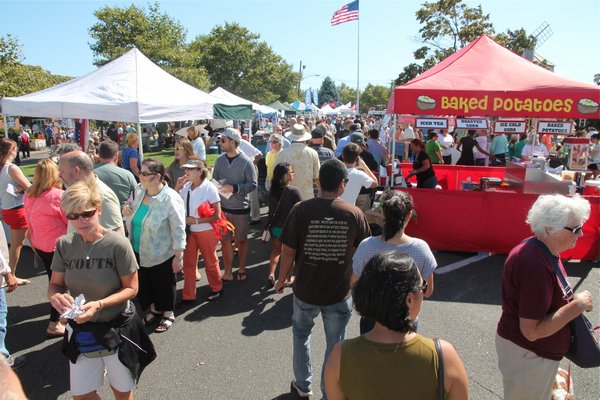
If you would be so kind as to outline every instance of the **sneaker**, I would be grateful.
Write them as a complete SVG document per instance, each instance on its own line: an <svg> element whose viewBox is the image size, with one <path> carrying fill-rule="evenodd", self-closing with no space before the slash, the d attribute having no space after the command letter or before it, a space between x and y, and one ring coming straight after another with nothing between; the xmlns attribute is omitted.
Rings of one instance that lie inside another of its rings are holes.
<svg viewBox="0 0 600 400"><path fill-rule="evenodd" d="M24 355L16 357L9 356L7 360L9 365L13 370L17 370L23 366L28 362L28 357Z"/></svg>
<svg viewBox="0 0 600 400"><path fill-rule="evenodd" d="M219 299L222 295L222 290L218 292L211 292L211 293L207 298L208 301L213 301Z"/></svg>
<svg viewBox="0 0 600 400"><path fill-rule="evenodd" d="M291 387L295 390L298 396L305 398L313 395L313 393L311 390L305 391L302 390L297 386L295 381L293 380L291 383Z"/></svg>

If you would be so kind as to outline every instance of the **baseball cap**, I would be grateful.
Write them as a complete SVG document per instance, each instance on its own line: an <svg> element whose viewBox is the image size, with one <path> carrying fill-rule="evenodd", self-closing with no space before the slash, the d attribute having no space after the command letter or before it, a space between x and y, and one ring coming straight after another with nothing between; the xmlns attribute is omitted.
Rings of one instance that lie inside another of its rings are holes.
<svg viewBox="0 0 600 400"><path fill-rule="evenodd" d="M350 142L355 143L360 143L360 144L364 143L364 137L361 133L355 132L356 133L352 133L350 137Z"/></svg>
<svg viewBox="0 0 600 400"><path fill-rule="evenodd" d="M230 139L238 143L238 145L241 141L241 136L238 130L231 128L227 128L222 132L222 136L228 137Z"/></svg>
<svg viewBox="0 0 600 400"><path fill-rule="evenodd" d="M191 159L190 158L187 162L179 167L182 168L203 168L206 166L202 160Z"/></svg>

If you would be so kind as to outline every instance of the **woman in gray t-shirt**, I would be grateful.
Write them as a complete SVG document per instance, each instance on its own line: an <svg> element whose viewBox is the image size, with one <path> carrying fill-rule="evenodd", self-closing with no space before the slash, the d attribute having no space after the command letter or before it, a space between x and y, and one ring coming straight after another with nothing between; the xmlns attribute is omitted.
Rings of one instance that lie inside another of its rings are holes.
<svg viewBox="0 0 600 400"><path fill-rule="evenodd" d="M381 195L381 208L384 219L383 235L370 237L362 241L358 247L353 257L353 283L359 278L367 262L374 256L386 251L393 251L407 254L413 258L423 278L427 283L427 290L423 296L428 297L432 295L434 287L434 279L433 272L437 266L436 260L427 243L421 239L410 237L404 232L413 212L413 200L409 194L401 191L390 190Z"/></svg>
<svg viewBox="0 0 600 400"><path fill-rule="evenodd" d="M52 263L52 274L48 290L48 297L52 306L62 314L74 308L74 297L84 294L86 302L80 308L83 313L69 320L67 330L70 344L74 335L77 343L76 350L79 354L74 362L70 357L71 392L74 397L96 392L102 385L105 368L113 390L123 393L129 393L135 385L135 378L132 370L124 365L118 358L121 348L101 348L97 338L93 341L94 351L85 351L79 334L83 331L88 332L102 329L106 326L122 326L113 321L120 319L126 310L133 310L130 300L136 295L138 288L137 264L132 248L126 238L101 226L99 222L102 200L100 192L94 181L80 181L70 186L65 192L61 200L61 207L75 230L58 240Z"/></svg>

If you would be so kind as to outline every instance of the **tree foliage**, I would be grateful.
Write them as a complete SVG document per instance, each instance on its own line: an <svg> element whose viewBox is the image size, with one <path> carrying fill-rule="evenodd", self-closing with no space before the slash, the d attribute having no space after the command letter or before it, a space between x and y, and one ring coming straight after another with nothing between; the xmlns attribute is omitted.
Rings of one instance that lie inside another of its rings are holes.
<svg viewBox="0 0 600 400"><path fill-rule="evenodd" d="M489 15L484 13L481 5L474 7L469 7L461 0L439 0L434 2L425 2L416 13L416 18L421 24L418 39L423 45L414 52L414 58L421 64L413 62L406 66L395 81L397 85L404 84L465 46L480 36L486 34L514 52L522 56L523 50L535 47L535 38L530 35L522 28L495 35L495 31Z"/></svg>
<svg viewBox="0 0 600 400"><path fill-rule="evenodd" d="M339 100L337 89L335 84L333 80L328 76L323 80L323 81L321 86L319 90L319 100L321 104L326 103L330 103L335 101L337 103Z"/></svg>
<svg viewBox="0 0 600 400"><path fill-rule="evenodd" d="M21 45L18 40L10 35L6 37L0 36L0 98L20 96L42 90L56 85L70 79L68 76L56 75L50 73L37 66L22 64L23 54Z"/></svg>
<svg viewBox="0 0 600 400"><path fill-rule="evenodd" d="M159 2L149 4L147 10L143 7L138 7L132 4L128 7L114 7L106 6L94 12L95 17L99 20L88 30L94 42L90 43L90 47L94 54L94 65L101 66L119 57L132 48L137 48L151 60L165 70L186 83L207 91L211 85L206 72L203 68L194 65L194 58L187 50L186 38L187 32L180 22L161 12Z"/></svg>
<svg viewBox="0 0 600 400"><path fill-rule="evenodd" d="M339 103L344 104L348 104L346 103L351 102L355 103L356 102L357 94L356 89L351 87L344 83L341 83L337 88Z"/></svg>
<svg viewBox="0 0 600 400"><path fill-rule="evenodd" d="M593 80L595 84L600 85L600 74L595 74Z"/></svg>
<svg viewBox="0 0 600 400"><path fill-rule="evenodd" d="M272 50L270 46L260 39L260 35L251 32L246 28L236 23L226 23L222 26L217 26L207 35L197 37L190 45L190 50L196 58L196 65L205 68L209 78L216 87L221 87L240 96L259 103L267 104L277 99L290 100L299 78L297 73L292 72L292 66Z"/></svg>
<svg viewBox="0 0 600 400"><path fill-rule="evenodd" d="M386 109L390 97L391 91L389 87L378 85L373 85L369 83L364 89L361 94L360 101L360 112L366 113L371 107L373 107L378 110L382 110Z"/></svg>

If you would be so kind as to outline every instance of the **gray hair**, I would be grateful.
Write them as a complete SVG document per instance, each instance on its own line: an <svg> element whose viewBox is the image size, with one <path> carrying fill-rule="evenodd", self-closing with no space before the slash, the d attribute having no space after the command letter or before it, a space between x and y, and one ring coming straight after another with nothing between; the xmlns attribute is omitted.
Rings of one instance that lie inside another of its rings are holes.
<svg viewBox="0 0 600 400"><path fill-rule="evenodd" d="M562 195L554 194L552 195L540 195L529 211L527 216L526 223L529 224L532 231L535 235L541 238L547 237L548 233L555 233L568 226L571 220L576 219L578 224L582 224L590 217L590 205L587 200L577 195L571 198Z"/></svg>
<svg viewBox="0 0 600 400"><path fill-rule="evenodd" d="M276 141L282 144L283 142L282 136L277 134L271 134L269 138L269 141Z"/></svg>
<svg viewBox="0 0 600 400"><path fill-rule="evenodd" d="M55 152L56 154L60 156L77 150L81 150L81 148L78 144L74 143L67 143L59 145Z"/></svg>

